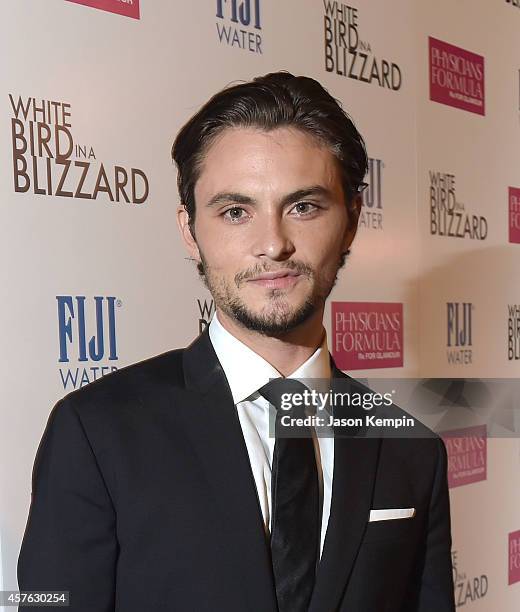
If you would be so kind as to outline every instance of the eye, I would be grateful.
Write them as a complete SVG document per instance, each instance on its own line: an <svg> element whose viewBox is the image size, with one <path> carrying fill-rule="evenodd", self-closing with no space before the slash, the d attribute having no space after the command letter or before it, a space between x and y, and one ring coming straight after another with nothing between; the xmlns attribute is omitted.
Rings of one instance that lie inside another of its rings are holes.
<svg viewBox="0 0 520 612"><path fill-rule="evenodd" d="M235 223L244 219L244 216L239 213L246 211L243 208L236 206L233 207L228 209L222 213L222 216L231 222Z"/></svg>
<svg viewBox="0 0 520 612"><path fill-rule="evenodd" d="M297 216L307 216L311 214L320 207L310 202L303 201L296 204L293 209L297 211Z"/></svg>

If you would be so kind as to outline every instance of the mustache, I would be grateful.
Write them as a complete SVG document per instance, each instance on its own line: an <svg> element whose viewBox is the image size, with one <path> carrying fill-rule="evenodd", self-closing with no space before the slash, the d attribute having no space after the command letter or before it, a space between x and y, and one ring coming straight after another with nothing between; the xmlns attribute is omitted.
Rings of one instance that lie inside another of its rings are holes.
<svg viewBox="0 0 520 612"><path fill-rule="evenodd" d="M255 266L255 267L236 274L234 279L237 287L245 281L265 273L275 273L281 270L286 270L288 269L305 276L311 277L313 273L312 268L308 265L301 262L288 261L283 263L283 265L277 268L273 267L259 266Z"/></svg>

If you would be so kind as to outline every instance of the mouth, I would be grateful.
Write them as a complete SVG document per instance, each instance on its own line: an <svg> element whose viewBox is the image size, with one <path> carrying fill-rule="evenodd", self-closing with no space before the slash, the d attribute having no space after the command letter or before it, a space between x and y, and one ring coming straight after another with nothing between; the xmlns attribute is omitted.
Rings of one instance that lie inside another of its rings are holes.
<svg viewBox="0 0 520 612"><path fill-rule="evenodd" d="M302 275L292 270L282 270L282 271L266 273L260 275L248 281L250 283L254 285L272 289L277 288L288 288L294 286L300 279Z"/></svg>

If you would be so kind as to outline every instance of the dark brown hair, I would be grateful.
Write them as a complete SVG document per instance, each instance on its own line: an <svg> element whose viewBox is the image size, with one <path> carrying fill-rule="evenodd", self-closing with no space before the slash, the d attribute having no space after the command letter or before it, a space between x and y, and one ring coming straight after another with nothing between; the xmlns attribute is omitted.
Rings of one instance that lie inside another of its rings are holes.
<svg viewBox="0 0 520 612"><path fill-rule="evenodd" d="M250 81L227 87L214 95L204 105L181 129L173 143L172 157L178 168L177 184L180 198L188 213L191 231L194 236L195 206L194 189L199 176L205 153L213 141L224 129L234 127L253 127L268 131L281 127L294 127L312 136L328 147L340 164L343 188L349 215L356 215L353 199L360 189L368 167L368 161L364 141L348 114L343 110L339 101L332 97L317 80L303 76L296 76L284 70L257 77Z"/></svg>

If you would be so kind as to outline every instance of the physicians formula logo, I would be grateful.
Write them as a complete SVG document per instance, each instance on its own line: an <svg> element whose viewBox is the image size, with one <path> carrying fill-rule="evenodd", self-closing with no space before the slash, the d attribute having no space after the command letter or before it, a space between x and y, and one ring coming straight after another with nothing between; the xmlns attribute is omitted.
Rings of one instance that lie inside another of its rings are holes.
<svg viewBox="0 0 520 612"><path fill-rule="evenodd" d="M484 57L429 36L430 100L485 116L485 82Z"/></svg>
<svg viewBox="0 0 520 612"><path fill-rule="evenodd" d="M508 192L509 225L509 243L520 243L520 188L514 187L509 187Z"/></svg>
<svg viewBox="0 0 520 612"><path fill-rule="evenodd" d="M117 345L117 312L122 305L122 301L114 297L96 296L92 298L81 296L62 295L56 297L58 326L59 372L63 389L68 390L79 388L117 369L118 356Z"/></svg>
<svg viewBox="0 0 520 612"><path fill-rule="evenodd" d="M508 566L509 570L508 575L508 584L511 585L520 581L520 530L510 533L509 532L508 545Z"/></svg>
<svg viewBox="0 0 520 612"><path fill-rule="evenodd" d="M83 5L102 10L136 19L140 19L139 0L67 0L67 1Z"/></svg>
<svg viewBox="0 0 520 612"><path fill-rule="evenodd" d="M403 367L403 303L351 302L332 302L332 323L333 357L338 368L348 370Z"/></svg>
<svg viewBox="0 0 520 612"><path fill-rule="evenodd" d="M446 446L448 458L448 486L452 488L486 480L487 474L487 435L486 424L471 427L439 432Z"/></svg>
<svg viewBox="0 0 520 612"><path fill-rule="evenodd" d="M216 0L216 25L217 35L220 43L236 49L239 49L258 54L263 54L262 45L261 0Z"/></svg>

